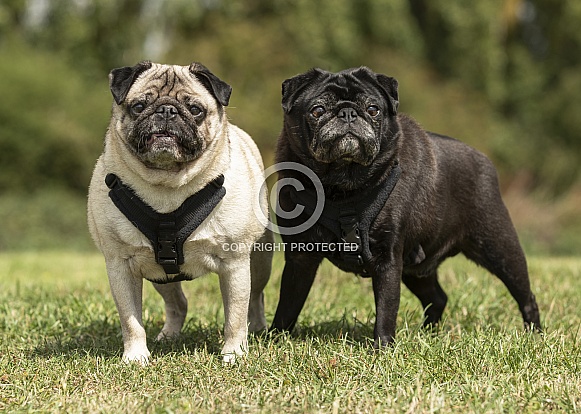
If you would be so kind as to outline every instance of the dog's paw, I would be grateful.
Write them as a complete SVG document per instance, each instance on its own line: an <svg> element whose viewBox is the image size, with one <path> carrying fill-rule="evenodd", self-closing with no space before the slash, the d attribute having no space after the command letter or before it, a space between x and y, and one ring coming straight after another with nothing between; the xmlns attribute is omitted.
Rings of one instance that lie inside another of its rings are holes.
<svg viewBox="0 0 581 414"><path fill-rule="evenodd" d="M223 363L226 364L230 365L235 363L237 355L233 353L234 354L224 354L223 357Z"/></svg>
<svg viewBox="0 0 581 414"><path fill-rule="evenodd" d="M373 345L373 352L375 352L379 351L393 347L395 339L393 336L383 336L385 337L380 337L375 339Z"/></svg>
<svg viewBox="0 0 581 414"><path fill-rule="evenodd" d="M246 346L239 345L235 347L228 347L224 346L223 350L221 352L223 359L224 364L234 364L238 358L246 354Z"/></svg>
<svg viewBox="0 0 581 414"><path fill-rule="evenodd" d="M159 342L167 340L171 340L175 339L180 335L180 331L178 329L177 333L176 331L167 330L167 332L164 327L157 336L155 340Z"/></svg>
<svg viewBox="0 0 581 414"><path fill-rule="evenodd" d="M133 349L124 351L122 359L126 364L130 364L135 363L141 366L148 366L149 362L150 353L148 349L143 350L137 349Z"/></svg>

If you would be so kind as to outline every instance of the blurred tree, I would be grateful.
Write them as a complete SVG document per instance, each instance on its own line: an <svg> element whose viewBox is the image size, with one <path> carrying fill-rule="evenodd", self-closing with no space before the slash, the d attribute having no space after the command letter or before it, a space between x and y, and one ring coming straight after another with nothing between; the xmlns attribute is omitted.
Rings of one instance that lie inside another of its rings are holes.
<svg viewBox="0 0 581 414"><path fill-rule="evenodd" d="M581 5L578 1L530 0L497 0L469 3L459 0L410 0L410 4L421 29L428 61L444 76L459 79L471 87L484 93L493 107L508 121L517 124L520 131L518 139L525 144L520 148L526 152L526 157L516 157L520 161L525 160L525 164L511 162L509 153L500 155L512 169L526 168L533 174L532 186L542 185L559 195L578 179L580 171L581 140L578 139L581 125L577 115L581 110L581 96L573 91L581 84L581 33L577 28L581 18Z"/></svg>
<svg viewBox="0 0 581 414"><path fill-rule="evenodd" d="M107 111L95 111L107 104L109 99L105 90L100 91L90 84L72 69L51 54L32 49L23 43L0 49L0 75L3 97L0 101L0 193L8 191L26 192L49 185L60 185L81 193L85 193L95 156L101 151L107 115Z"/></svg>

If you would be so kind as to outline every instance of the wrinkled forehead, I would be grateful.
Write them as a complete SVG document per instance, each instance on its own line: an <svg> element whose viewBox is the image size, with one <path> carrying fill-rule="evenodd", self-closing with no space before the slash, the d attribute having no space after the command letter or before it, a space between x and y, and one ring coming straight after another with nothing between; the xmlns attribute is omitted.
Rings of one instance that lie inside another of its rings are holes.
<svg viewBox="0 0 581 414"><path fill-rule="evenodd" d="M186 97L195 97L206 102L213 102L214 100L212 95L198 79L189 71L189 67L185 66L170 65L152 64L152 67L141 74L132 86L128 94L128 100L138 99L145 94L155 99L164 96L169 96L181 100Z"/></svg>
<svg viewBox="0 0 581 414"><path fill-rule="evenodd" d="M317 82L315 88L318 96L332 96L338 100L343 100L354 101L363 99L367 96L375 96L379 95L377 90L373 86L368 79L362 79L356 76L350 71L345 71L337 73L329 73L323 82Z"/></svg>

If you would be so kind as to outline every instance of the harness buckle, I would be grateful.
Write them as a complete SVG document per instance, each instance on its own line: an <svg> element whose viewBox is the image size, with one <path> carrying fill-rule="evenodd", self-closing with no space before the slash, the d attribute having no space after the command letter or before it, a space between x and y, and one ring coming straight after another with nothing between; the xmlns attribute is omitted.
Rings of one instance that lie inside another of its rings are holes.
<svg viewBox="0 0 581 414"><path fill-rule="evenodd" d="M357 244L360 249L361 245L361 240L359 232L359 227L357 222L351 224L345 225L341 224L342 238L342 242L352 244Z"/></svg>
<svg viewBox="0 0 581 414"><path fill-rule="evenodd" d="M172 274L179 273L179 269L177 245L178 241L174 222L161 222L159 228L158 238L157 240L156 259L157 263L161 265L168 274Z"/></svg>
<svg viewBox="0 0 581 414"><path fill-rule="evenodd" d="M347 215L339 217L341 228L341 240L344 244L345 248L341 253L342 258L348 263L359 266L364 264L363 258L361 254L362 250L362 243L357 216L353 215ZM356 249L352 248L356 245Z"/></svg>
<svg viewBox="0 0 581 414"><path fill-rule="evenodd" d="M356 216L350 216L345 216L339 217L340 224L341 228L341 242L348 244L357 244L357 252L360 252L362 249L362 243L359 228L359 224Z"/></svg>

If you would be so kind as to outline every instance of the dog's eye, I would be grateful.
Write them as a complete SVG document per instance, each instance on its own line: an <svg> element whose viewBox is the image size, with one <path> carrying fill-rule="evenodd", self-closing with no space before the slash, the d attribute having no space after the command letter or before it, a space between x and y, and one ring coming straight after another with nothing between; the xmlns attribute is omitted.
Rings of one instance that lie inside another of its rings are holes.
<svg viewBox="0 0 581 414"><path fill-rule="evenodd" d="M311 110L311 114L314 118L318 118L327 112L323 106L316 106Z"/></svg>
<svg viewBox="0 0 581 414"><path fill-rule="evenodd" d="M367 112L370 116L375 117L379 114L380 111L378 107L374 105L372 105L367 108Z"/></svg>
<svg viewBox="0 0 581 414"><path fill-rule="evenodd" d="M197 116L203 113L203 109L196 105L192 105L189 107L189 111L190 111L192 115Z"/></svg>
<svg viewBox="0 0 581 414"><path fill-rule="evenodd" d="M139 102L131 106L131 111L135 114L140 114L145 108L145 104Z"/></svg>

